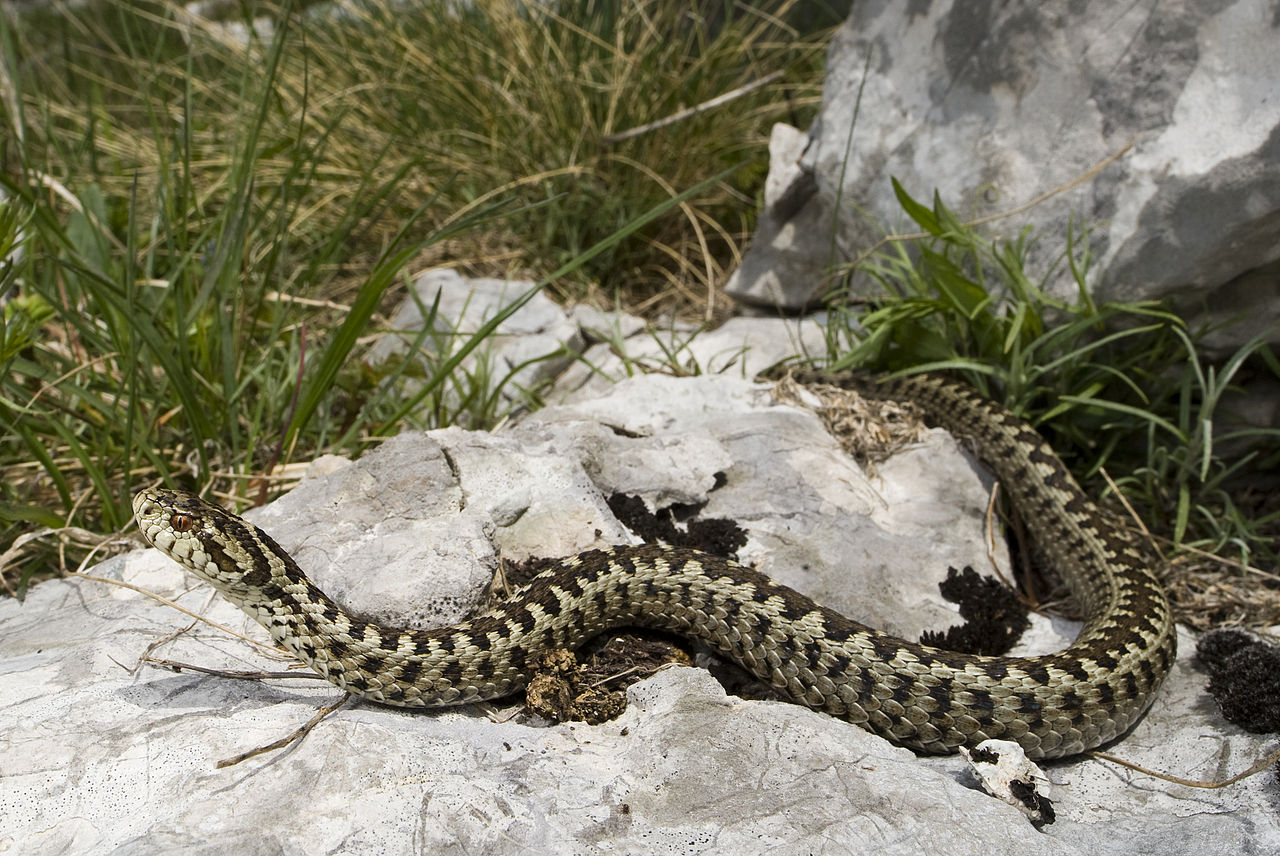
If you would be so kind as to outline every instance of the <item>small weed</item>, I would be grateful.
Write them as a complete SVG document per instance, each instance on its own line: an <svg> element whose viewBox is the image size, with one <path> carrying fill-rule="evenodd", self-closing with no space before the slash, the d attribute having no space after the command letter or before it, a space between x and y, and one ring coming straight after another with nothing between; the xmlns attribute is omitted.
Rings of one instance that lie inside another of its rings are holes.
<svg viewBox="0 0 1280 856"><path fill-rule="evenodd" d="M1280 376L1280 364L1261 336L1248 342L1220 366L1208 365L1197 348L1197 335L1157 303L1094 303L1085 285L1090 258L1086 236L1073 225L1055 267L1033 283L1024 264L1032 237L1027 231L1010 241L990 241L963 223L936 197L932 209L914 200L895 182L900 205L931 238L914 244L895 243L862 267L882 289L861 314L837 297L829 330L829 350L838 365L865 365L893 372L952 371L1039 427L1085 481L1104 493L1103 468L1155 530L1178 544L1191 543L1216 552L1230 551L1246 564L1256 559L1274 564L1279 558L1273 536L1277 512L1251 518L1233 499L1234 492L1251 479L1277 470L1279 430L1255 427L1215 428L1232 423L1225 404L1233 381L1247 368ZM1074 302L1050 298L1046 283L1065 267L1078 288Z"/></svg>

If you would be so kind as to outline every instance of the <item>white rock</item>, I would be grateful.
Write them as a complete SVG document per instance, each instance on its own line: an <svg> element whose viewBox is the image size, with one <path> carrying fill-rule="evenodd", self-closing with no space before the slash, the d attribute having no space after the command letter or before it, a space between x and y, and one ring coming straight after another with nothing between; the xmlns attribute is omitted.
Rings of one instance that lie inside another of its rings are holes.
<svg viewBox="0 0 1280 856"><path fill-rule="evenodd" d="M987 232L1012 239L1029 224L1043 240L1031 253L1030 277L1038 281L1061 251L1073 216L1093 227L1088 240L1094 255L1090 285L1097 300L1173 299L1196 328L1244 318L1244 324L1214 333L1214 345L1228 350L1261 331L1280 342L1280 304L1275 297L1280 268L1280 70L1275 1L1234 0L1213 4L1172 3L1120 8L1108 3L1013 5L857 3L832 42L820 114L808 136L793 129L774 130L765 209L751 248L726 291L743 302L800 309L827 291L831 267L854 259L888 233L921 231L904 214L890 183L895 177L916 200L931 207L935 189L963 221L1000 215L1066 187L1026 211L988 223ZM1063 265L1048 282L1055 295L1073 300L1077 286ZM1100 174L1069 186L1132 142L1132 147Z"/></svg>
<svg viewBox="0 0 1280 856"><path fill-rule="evenodd" d="M384 336L369 350L367 361L374 366L407 352L426 322L420 304L429 312L435 305L432 329L422 343L422 348L441 360L454 354L483 326L516 301L525 298L536 285L532 282L482 278L468 279L450 269L436 269L421 275L413 285L417 299L405 298L392 317L391 326L397 333ZM584 341L578 327L557 304L538 292L502 322L485 341L464 359L455 377L477 376L479 388L486 390L502 386L498 393L509 402L517 402L521 394L553 378L572 361L572 353L582 349ZM453 406L472 392L468 389L446 388L445 395Z"/></svg>
<svg viewBox="0 0 1280 856"><path fill-rule="evenodd" d="M629 690L630 708L614 723L546 727L509 709L492 722L478 706L422 714L362 705L339 710L297 745L220 770L216 762L287 736L338 694L324 682L295 679L252 684L214 675L126 667L191 619L133 591L73 577L39 584L23 603L0 600L0 850L23 854L369 852L489 853L920 853L1261 853L1280 845L1280 827L1260 775L1220 792L1195 791L1085 758L1050 769L1059 821L1037 834L1017 811L961 784L959 759L920 759L854 727L794 705L729 699L704 671L668 669ZM413 546L462 572L435 582L433 615L474 599L469 580L487 578L494 553L527 549L540 530L548 543L576 548L628 536L602 509L602 496L647 467L641 493L650 504L706 500L702 515L735 518L750 535L744 558L854 616L911 634L955 620L935 589L947 563L981 565L985 488L950 442L932 439L933 477L918 471L911 490L890 483L900 465L881 466L882 482L869 481L840 455L809 413L774 404L765 387L730 378L647 378L624 382L604 398L550 408L496 436L452 430L402 436L329 475L311 480L255 516L318 580L365 579L379 598L399 586L430 592L432 580L407 581L407 570L429 558L387 562ZM1203 676L1180 660L1150 713L1113 751L1186 777L1217 778L1246 766L1268 742L1223 724L1202 697ZM266 633L153 550L115 558L94 572L144 587L261 640ZM200 624L157 649L154 655L213 668L284 670L288 662ZM906 512L889 512L885 497L914 496Z"/></svg>
<svg viewBox="0 0 1280 856"><path fill-rule="evenodd" d="M1045 824L1054 822L1049 779L1039 767L1027 757L1021 746L1015 742L1004 740L985 740L970 749L961 746L960 753L980 780L984 790L1017 809L1035 823Z"/></svg>
<svg viewBox="0 0 1280 856"><path fill-rule="evenodd" d="M617 381L647 372L682 373L692 375L721 374L743 379L751 379L770 366L796 354L826 355L824 332L817 318L790 319L734 317L715 329L681 326L661 331L641 330L623 338L589 346L581 357L561 375L547 396L548 401L588 399L605 393Z"/></svg>

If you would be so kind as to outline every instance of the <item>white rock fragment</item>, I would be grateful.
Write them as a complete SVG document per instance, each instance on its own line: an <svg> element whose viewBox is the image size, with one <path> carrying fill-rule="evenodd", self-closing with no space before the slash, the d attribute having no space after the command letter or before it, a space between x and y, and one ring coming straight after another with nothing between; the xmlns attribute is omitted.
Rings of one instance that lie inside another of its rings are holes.
<svg viewBox="0 0 1280 856"><path fill-rule="evenodd" d="M1036 764L1028 759L1021 746L1010 740L986 740L971 749L961 747L960 752L987 792L1021 811L1038 827L1054 822L1055 814L1050 797L1050 780Z"/></svg>

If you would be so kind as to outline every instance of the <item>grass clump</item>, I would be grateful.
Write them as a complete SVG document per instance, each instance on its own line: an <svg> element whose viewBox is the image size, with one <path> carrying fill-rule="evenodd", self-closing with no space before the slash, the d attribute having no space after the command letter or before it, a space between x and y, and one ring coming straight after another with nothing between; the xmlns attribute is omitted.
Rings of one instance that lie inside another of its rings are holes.
<svg viewBox="0 0 1280 856"><path fill-rule="evenodd" d="M430 231L504 197L523 205L549 203L536 215L504 220L438 247L431 256L485 272L542 276L671 196L749 158L756 162L582 267L556 287L567 297L600 287L630 306L674 291L701 306L751 228L750 211L765 166L761 154L771 126L777 120L804 121L817 103L826 29L797 30L794 0L747 6L723 2L683 4L660 0L575 0L563 4L482 0L469 3L359 2L302 13L292 4L227 5L237 18L212 28L172 5L90 0L88 9L25 28L28 87L45 99L25 145L27 152L84 148L108 197L126 199L135 173L145 183L191 172L195 200L216 205L233 134L250 111L261 111L261 145L254 168L258 193L270 193L290 171L300 149L309 157L311 197L299 207L289 235L323 246L346 241L377 248L426 197L438 199L421 224ZM777 71L784 77L721 108L615 144L609 137L722 95ZM275 60L274 87L265 99L243 72L271 62L270 42L233 42L227 24L282 33L290 44ZM179 192L168 196L179 209L190 199ZM351 220L364 220L353 236Z"/></svg>
<svg viewBox="0 0 1280 856"><path fill-rule="evenodd" d="M530 275L576 297L602 286L634 305L677 284L690 294L714 281L748 227L741 214L763 172L764 142L772 120L817 101L821 35L800 33L785 23L789 2L774 3L774 16L721 3L693 7L665 2L473 3L227 4L233 18L222 25L196 20L177 3L92 0L73 9L58 6L0 14L0 295L6 300L0 337L0 584L19 592L34 573L92 554L93 535L126 527L133 488L157 480L231 495L265 497L272 468L326 451L358 452L369 439L408 424L490 423L501 417L503 377L461 368L502 316L471 336L447 341L422 370L403 362L371 369L359 360L367 339L418 268L448 262L475 273ZM792 77L741 99L732 107L612 145L601 139L777 71ZM400 401L401 380L419 372L413 397Z"/></svg>
<svg viewBox="0 0 1280 856"><path fill-rule="evenodd" d="M1087 236L1072 226L1056 265L1035 283L1028 276L1025 263L1032 239L1026 230L1014 240L992 241L961 221L936 197L932 207L919 203L894 182L901 206L929 237L909 245L899 241L861 266L882 292L860 313L838 298L829 332L829 349L841 365L863 365L894 372L952 371L1039 428L1096 495L1116 488L1154 531L1179 547L1190 546L1275 568L1280 562L1275 538L1280 511L1254 502L1250 488L1280 476L1280 430L1247 425L1231 413L1232 383L1246 373L1280 374L1280 362L1259 336L1218 365L1207 361L1197 344L1201 334L1187 329L1183 321L1156 303L1094 303L1085 285L1090 257ZM1077 287L1074 301L1051 298L1046 284L1065 268Z"/></svg>

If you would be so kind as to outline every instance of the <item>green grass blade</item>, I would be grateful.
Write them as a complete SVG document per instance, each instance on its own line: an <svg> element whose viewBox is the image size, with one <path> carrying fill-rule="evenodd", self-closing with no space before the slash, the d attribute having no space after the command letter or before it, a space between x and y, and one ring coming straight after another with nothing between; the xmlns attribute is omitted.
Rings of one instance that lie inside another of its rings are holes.
<svg viewBox="0 0 1280 856"><path fill-rule="evenodd" d="M911 219L927 232L936 236L941 236L943 231L934 212L914 199L910 195L895 177L891 177L891 182L894 192L899 204Z"/></svg>
<svg viewBox="0 0 1280 856"><path fill-rule="evenodd" d="M1121 403L1098 398L1090 398L1078 395L1062 395L1062 401L1087 407L1092 407L1136 417L1142 421L1148 422L1162 429L1181 442L1186 442L1187 436L1176 426L1164 418L1140 408Z"/></svg>

